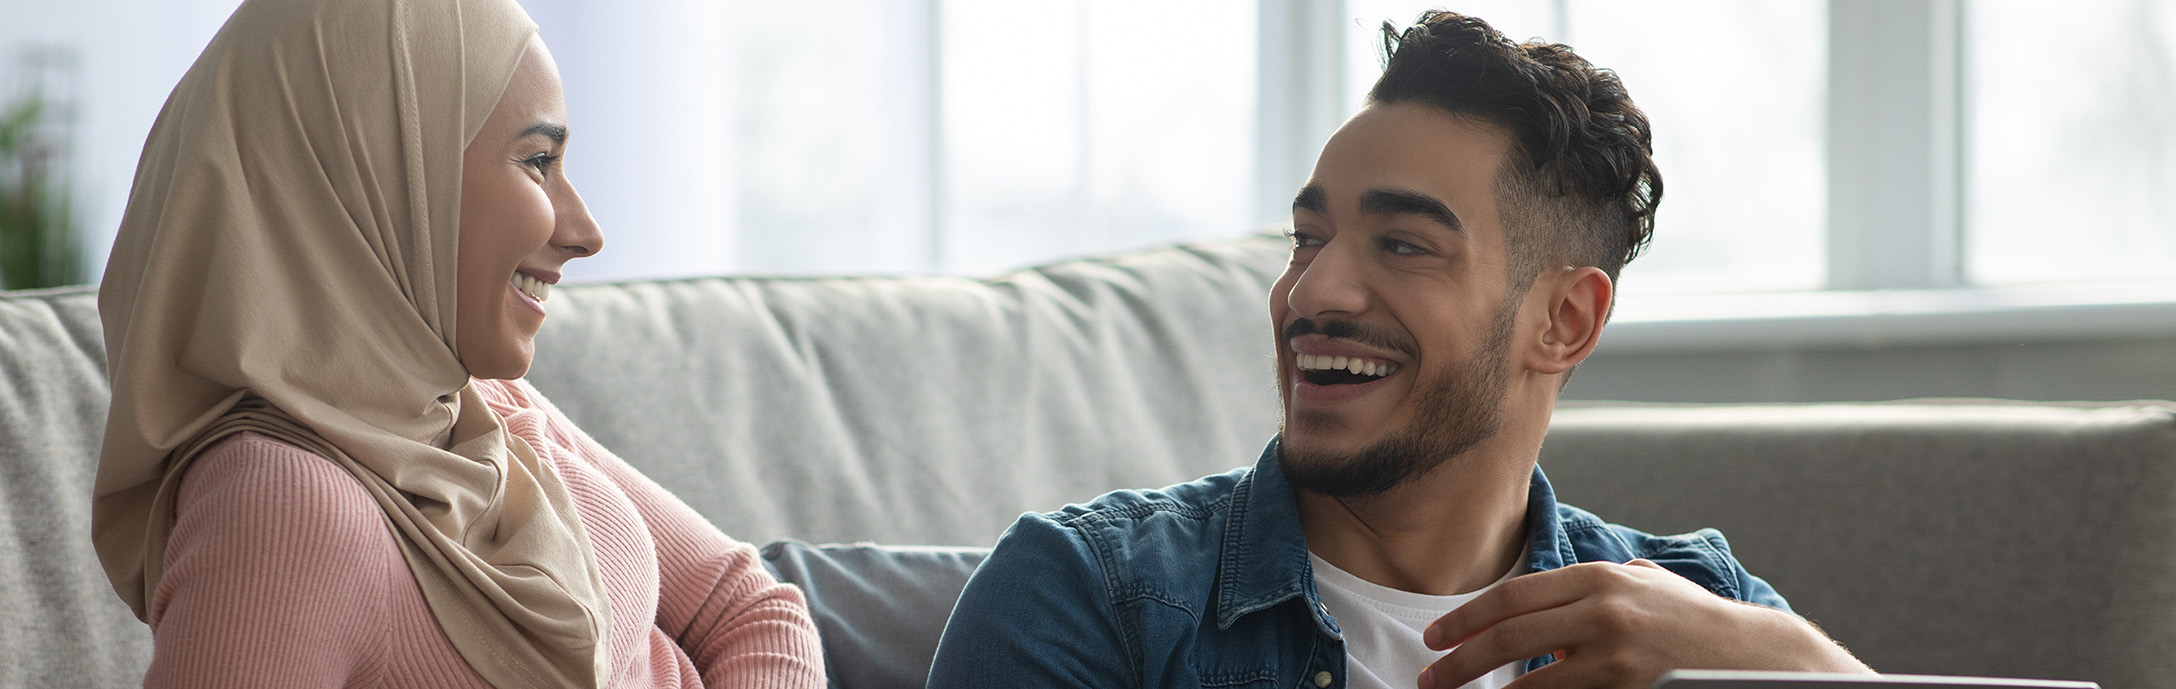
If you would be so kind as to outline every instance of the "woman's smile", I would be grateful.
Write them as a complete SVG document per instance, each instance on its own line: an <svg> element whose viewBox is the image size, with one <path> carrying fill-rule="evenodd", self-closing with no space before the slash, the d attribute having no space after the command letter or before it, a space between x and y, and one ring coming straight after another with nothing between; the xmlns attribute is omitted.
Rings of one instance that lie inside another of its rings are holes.
<svg viewBox="0 0 2176 689"><path fill-rule="evenodd" d="M546 312L542 302L548 300L551 282L521 271L515 271L509 282L523 303L541 315Z"/></svg>

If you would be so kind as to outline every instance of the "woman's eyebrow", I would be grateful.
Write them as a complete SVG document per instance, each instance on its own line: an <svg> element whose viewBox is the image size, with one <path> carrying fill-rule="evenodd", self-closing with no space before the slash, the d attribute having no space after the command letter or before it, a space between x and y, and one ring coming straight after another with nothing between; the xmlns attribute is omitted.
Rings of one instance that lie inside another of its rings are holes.
<svg viewBox="0 0 2176 689"><path fill-rule="evenodd" d="M539 122L532 125L517 135L516 140L539 135L550 138L556 144L564 144L567 137L567 128L563 125L551 122Z"/></svg>

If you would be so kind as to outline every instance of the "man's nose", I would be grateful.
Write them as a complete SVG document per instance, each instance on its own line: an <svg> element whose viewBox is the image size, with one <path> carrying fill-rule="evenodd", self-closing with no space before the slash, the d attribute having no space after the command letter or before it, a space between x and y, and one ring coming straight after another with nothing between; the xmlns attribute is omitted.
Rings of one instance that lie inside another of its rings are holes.
<svg viewBox="0 0 2176 689"><path fill-rule="evenodd" d="M1297 279L1287 297L1289 307L1298 315L1318 320L1328 317L1345 317L1364 312L1369 305L1369 293L1364 280L1359 253L1333 239L1323 246Z"/></svg>

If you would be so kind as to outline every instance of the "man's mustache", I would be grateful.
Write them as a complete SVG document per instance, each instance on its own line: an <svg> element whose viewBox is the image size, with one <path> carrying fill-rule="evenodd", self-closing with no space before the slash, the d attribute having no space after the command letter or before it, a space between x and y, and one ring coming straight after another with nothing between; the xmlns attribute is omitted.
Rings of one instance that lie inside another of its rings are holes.
<svg viewBox="0 0 2176 689"><path fill-rule="evenodd" d="M1283 341L1288 342L1296 337L1319 333L1331 339L1348 340L1379 349L1398 352L1414 357L1418 356L1417 347L1411 338L1401 333L1391 333L1350 320L1330 320L1318 324L1314 321L1300 316L1283 328Z"/></svg>

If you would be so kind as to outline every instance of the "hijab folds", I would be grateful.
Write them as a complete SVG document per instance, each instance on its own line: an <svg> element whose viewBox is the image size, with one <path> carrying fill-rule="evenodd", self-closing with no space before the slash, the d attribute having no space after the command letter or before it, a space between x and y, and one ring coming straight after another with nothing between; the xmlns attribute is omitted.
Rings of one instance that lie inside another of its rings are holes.
<svg viewBox="0 0 2176 689"><path fill-rule="evenodd" d="M536 27L513 0L246 0L172 92L149 137L99 295L113 394L95 488L93 541L115 590L142 619L160 579L182 474L192 458L226 435L253 430L331 458L360 481L384 512L437 621L468 663L497 686L597 686L605 675L609 608L599 571L568 490L536 451L504 429L474 388L455 348L456 259L463 151L499 100Z"/></svg>

